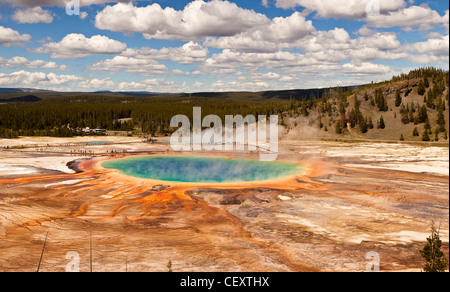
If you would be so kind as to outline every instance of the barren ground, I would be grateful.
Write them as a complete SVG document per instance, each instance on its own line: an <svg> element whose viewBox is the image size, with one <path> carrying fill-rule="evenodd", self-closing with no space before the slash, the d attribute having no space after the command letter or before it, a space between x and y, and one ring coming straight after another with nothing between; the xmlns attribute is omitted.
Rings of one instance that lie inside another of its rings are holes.
<svg viewBox="0 0 450 292"><path fill-rule="evenodd" d="M139 139L124 137L96 137L65 139L41 138L24 138L16 140L0 140L0 147L19 147L0 150L0 271L36 271L42 255L39 271L64 271L69 263L68 252L79 253L81 271L101 271L166 271L169 260L174 271L365 271L371 259L365 259L368 252L379 252L382 271L418 271L424 266L419 251L424 245L429 234L431 221L441 223L441 235L447 255L449 246L449 148L416 146L405 144L312 142L283 141L279 159L299 161L307 165L308 171L288 180L255 184L205 185L182 185L129 178L99 167L99 161L134 153L169 153L166 143L146 144ZM251 158L258 156L248 153L204 153L200 155L215 155ZM99 142L113 143L106 145L82 145L78 143ZM73 160L76 171L66 166Z"/></svg>

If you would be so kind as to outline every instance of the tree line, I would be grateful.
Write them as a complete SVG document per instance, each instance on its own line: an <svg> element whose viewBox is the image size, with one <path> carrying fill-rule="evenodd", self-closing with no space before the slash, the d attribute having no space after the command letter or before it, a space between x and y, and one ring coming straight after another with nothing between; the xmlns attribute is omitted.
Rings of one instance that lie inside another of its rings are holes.
<svg viewBox="0 0 450 292"><path fill-rule="evenodd" d="M176 115L185 115L192 118L193 112L193 107L201 107L203 116L211 114L217 115L224 120L225 115L264 115L268 116L281 113L289 107L289 101L268 101L262 102L218 100L211 98L194 97L190 98L137 98L109 97L96 96L92 97L78 97L50 99L28 104L8 104L0 105L0 137L7 138L15 138L19 136L47 136L68 137L84 134L79 130L88 127L92 129L100 128L115 131L133 131L146 134L154 134L166 135L172 133L175 129L170 129L170 120ZM123 123L121 119L129 119Z"/></svg>

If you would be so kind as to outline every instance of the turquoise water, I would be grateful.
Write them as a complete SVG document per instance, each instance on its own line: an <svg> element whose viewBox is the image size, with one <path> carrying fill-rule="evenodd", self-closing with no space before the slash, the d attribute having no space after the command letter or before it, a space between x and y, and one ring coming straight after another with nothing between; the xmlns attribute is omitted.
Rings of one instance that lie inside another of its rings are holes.
<svg viewBox="0 0 450 292"><path fill-rule="evenodd" d="M139 178L150 179L172 182L199 183L217 183L242 182L263 181L281 178L300 173L302 169L301 165L293 163L277 162L263 162L252 160L233 160L221 158L197 157L159 156L147 156L145 157L138 157L108 161L103 163L103 167L110 169L117 169L123 174Z"/></svg>

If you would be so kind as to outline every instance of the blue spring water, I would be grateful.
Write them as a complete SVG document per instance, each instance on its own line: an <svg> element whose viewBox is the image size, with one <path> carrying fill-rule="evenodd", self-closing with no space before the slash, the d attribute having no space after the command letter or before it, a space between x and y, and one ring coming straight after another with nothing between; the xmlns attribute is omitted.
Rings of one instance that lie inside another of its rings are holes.
<svg viewBox="0 0 450 292"><path fill-rule="evenodd" d="M264 181L281 178L300 173L302 169L301 165L295 163L277 162L262 162L254 160L235 160L222 158L202 157L168 156L147 156L143 157L137 157L107 161L103 163L103 167L109 169L117 169L123 174L139 178L173 182L196 183L220 183L243 182Z"/></svg>

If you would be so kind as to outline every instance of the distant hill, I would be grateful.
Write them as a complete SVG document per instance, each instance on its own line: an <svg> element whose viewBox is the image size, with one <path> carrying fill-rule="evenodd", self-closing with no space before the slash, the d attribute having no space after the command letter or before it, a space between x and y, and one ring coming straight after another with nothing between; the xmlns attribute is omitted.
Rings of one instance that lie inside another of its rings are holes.
<svg viewBox="0 0 450 292"><path fill-rule="evenodd" d="M261 101L273 99L284 100L288 100L292 99L297 100L321 99L325 91L331 88L302 89L280 90L253 92L206 92L184 93L163 93L142 91L134 92L122 91L124 92L118 92L105 90L92 92L64 92L48 91L36 89L4 88L0 88L0 100L9 99L12 97L21 97L20 94L25 92L30 93L42 99L47 99L64 97L85 96L100 96L123 97L141 97L145 98L156 97L180 97L185 98L193 96L199 97L240 100L257 100ZM353 86L339 87L344 92L357 89L366 86L364 85L359 85Z"/></svg>
<svg viewBox="0 0 450 292"><path fill-rule="evenodd" d="M21 88L0 88L0 94L4 94L21 93L28 93L45 92L51 92L53 91L39 89Z"/></svg>
<svg viewBox="0 0 450 292"><path fill-rule="evenodd" d="M105 90L103 91L97 91L89 94L99 94L113 96L126 96L145 97L150 97L157 96L170 95L170 93L159 93L143 91L133 92L129 92L123 91L125 92L117 92Z"/></svg>
<svg viewBox="0 0 450 292"><path fill-rule="evenodd" d="M24 92L20 89L14 88L0 88L0 93L4 93L8 94L15 93L22 93Z"/></svg>
<svg viewBox="0 0 450 292"><path fill-rule="evenodd" d="M4 99L0 100L3 103L28 103L41 101L42 99L36 96L32 95L25 95L27 96L8 98L10 99Z"/></svg>

